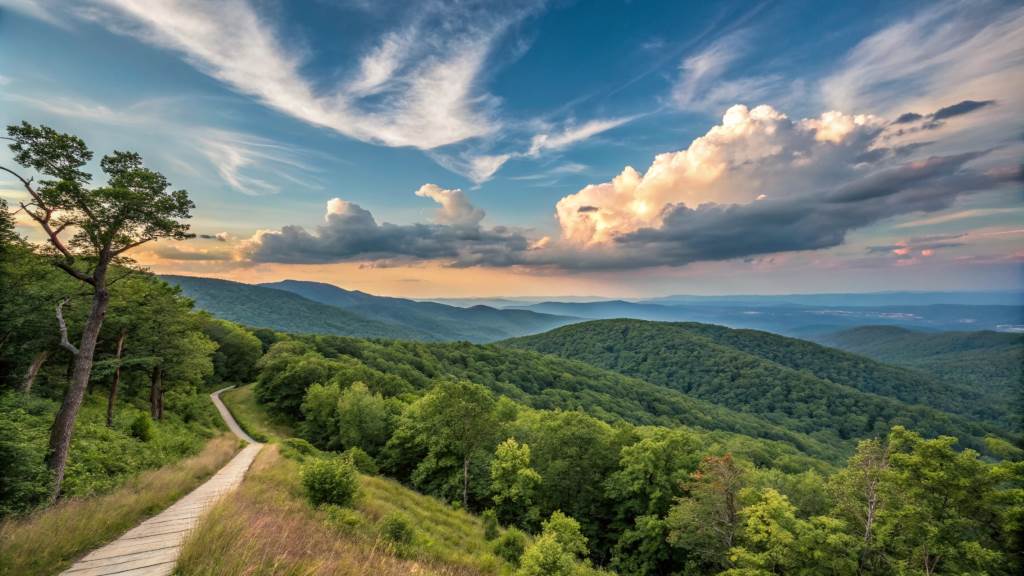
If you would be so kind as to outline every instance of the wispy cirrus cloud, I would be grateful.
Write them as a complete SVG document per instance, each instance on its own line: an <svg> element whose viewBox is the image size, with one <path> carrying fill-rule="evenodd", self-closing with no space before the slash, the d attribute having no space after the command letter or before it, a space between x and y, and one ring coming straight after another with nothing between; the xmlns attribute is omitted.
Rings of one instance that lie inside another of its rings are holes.
<svg viewBox="0 0 1024 576"><path fill-rule="evenodd" d="M525 155L533 157L539 156L543 151L555 151L564 149L577 143L585 141L600 134L616 128L634 120L639 116L628 116L616 118L596 119L577 124L570 121L559 130L553 131L547 131L537 134L532 138L531 144Z"/></svg>

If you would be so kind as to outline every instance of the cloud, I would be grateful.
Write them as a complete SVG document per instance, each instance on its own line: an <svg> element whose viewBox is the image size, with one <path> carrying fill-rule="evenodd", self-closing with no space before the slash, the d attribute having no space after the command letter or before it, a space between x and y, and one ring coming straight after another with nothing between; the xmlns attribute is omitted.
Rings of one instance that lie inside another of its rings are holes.
<svg viewBox="0 0 1024 576"><path fill-rule="evenodd" d="M231 239L230 235L226 232L222 232L214 234L199 234L197 238L203 239L216 240L219 242L227 242Z"/></svg>
<svg viewBox="0 0 1024 576"><path fill-rule="evenodd" d="M244 94L255 97L264 104L313 125L323 126L355 139L388 146L409 146L430 149L495 133L502 126L496 115L497 99L478 89L488 56L507 29L530 14L536 6L528 4L482 10L470 3L449 7L438 1L423 4L412 22L382 36L360 59L348 80L332 88L323 88L302 74L310 56L246 0L199 2L184 0L84 0L76 4L78 15L150 44L180 53L195 68Z"/></svg>
<svg viewBox="0 0 1024 576"><path fill-rule="evenodd" d="M543 133L535 135L532 139L530 147L526 153L527 156L535 157L548 150L560 150L627 123L634 120L636 116L591 120L579 125L569 124L563 127L561 131L554 133Z"/></svg>
<svg viewBox="0 0 1024 576"><path fill-rule="evenodd" d="M922 123L917 127L909 130L929 130L936 129L944 125L944 121L948 119L969 114L977 110L996 105L996 100L975 101L971 100L965 100L955 104L943 107L933 113L925 115L912 112L901 114L893 123L893 125Z"/></svg>
<svg viewBox="0 0 1024 576"><path fill-rule="evenodd" d="M965 237L966 233L950 234L916 237L901 241L894 244L869 246L866 251L870 254L890 254L899 258L910 258L919 255L927 257L935 254L937 250L965 246L964 242L959 240Z"/></svg>
<svg viewBox="0 0 1024 576"><path fill-rule="evenodd" d="M730 108L723 117L722 122L694 141L684 150L659 154L643 175L629 165L610 182L589 186L558 201L556 212L564 239L584 246L611 241L615 236L642 228L660 225L666 206L679 203L694 206L710 202L720 203L749 202L761 194L775 198L793 194L795 176L803 187L812 187L852 176L861 157L880 130L878 119L865 115L851 116L833 111L816 118L795 122L770 106L759 106L753 109L738 104ZM598 211L580 212L580 206L598 207Z"/></svg>
<svg viewBox="0 0 1024 576"><path fill-rule="evenodd" d="M241 256L254 262L299 263L327 263L351 261L373 261L377 266L426 260L439 261L454 267L514 265L522 261L522 254L530 251L530 242L522 232L505 227L483 228L478 224L484 213L470 205L459 190L444 190L432 185L425 185L416 194L432 198L440 204L439 223L400 225L377 222L370 212L356 204L335 198L328 202L324 223L311 232L299 226L287 226L275 231L261 231L242 245Z"/></svg>
<svg viewBox="0 0 1024 576"><path fill-rule="evenodd" d="M441 206L435 219L437 223L455 226L467 226L474 227L479 225L485 215L484 211L473 206L463 192L459 189L443 189L436 185L428 183L423 185L415 192L416 196L430 198Z"/></svg>
<svg viewBox="0 0 1024 576"><path fill-rule="evenodd" d="M305 187L318 187L315 183L309 182L292 173L299 171L310 172L312 168L295 158L296 152L291 148L265 139L227 130L206 129L196 130L194 147L212 163L223 180L232 187L248 195L276 194L281 186L273 180L281 178Z"/></svg>
<svg viewBox="0 0 1024 576"><path fill-rule="evenodd" d="M826 105L838 109L871 109L885 115L895 115L908 108L936 107L939 100L966 98L981 94L1021 102L1020 87L1024 81L1021 59L1024 55L1024 6L982 0L974 3L949 1L931 4L908 19L897 22L864 39L847 56L836 71L823 81L821 90Z"/></svg>

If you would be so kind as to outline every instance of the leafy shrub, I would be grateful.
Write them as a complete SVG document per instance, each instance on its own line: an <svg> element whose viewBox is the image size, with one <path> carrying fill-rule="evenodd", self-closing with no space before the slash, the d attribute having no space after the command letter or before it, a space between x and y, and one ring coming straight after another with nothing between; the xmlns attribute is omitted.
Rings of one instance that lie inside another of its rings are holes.
<svg viewBox="0 0 1024 576"><path fill-rule="evenodd" d="M320 507L320 509L325 515L325 521L327 525L339 532L349 534L355 532L364 522L364 517L359 511L331 504L327 504Z"/></svg>
<svg viewBox="0 0 1024 576"><path fill-rule="evenodd" d="M152 419L148 413L140 413L132 422L130 426L130 433L132 437L144 442L149 442L154 438L155 432L155 427Z"/></svg>
<svg viewBox="0 0 1024 576"><path fill-rule="evenodd" d="M495 555L501 558L514 566L518 566L521 557L525 549L527 540L524 532L514 527L510 527L498 538L494 544L494 551Z"/></svg>
<svg viewBox="0 0 1024 576"><path fill-rule="evenodd" d="M282 453L287 457L302 462L308 456L319 455L320 451L307 441L303 439L292 437L284 440L281 444Z"/></svg>
<svg viewBox="0 0 1024 576"><path fill-rule="evenodd" d="M499 525L496 512L492 508L484 511L482 517L484 528L484 538L489 541L493 540L499 536Z"/></svg>
<svg viewBox="0 0 1024 576"><path fill-rule="evenodd" d="M334 504L340 506L351 506L355 501L359 492L359 485L358 472L350 460L339 458L315 458L308 461L302 468L302 482L307 492L308 498L314 505L327 504Z"/></svg>
<svg viewBox="0 0 1024 576"><path fill-rule="evenodd" d="M393 512L382 518L380 526L380 533L383 538L393 543L400 545L406 545L411 544L415 536L415 530L411 523L405 515L397 512Z"/></svg>
<svg viewBox="0 0 1024 576"><path fill-rule="evenodd" d="M49 493L50 481L42 456L47 448L46 437L41 433L49 424L49 418L32 414L31 398L11 392L0 396L0 479L0 516L27 510L44 501Z"/></svg>
<svg viewBox="0 0 1024 576"><path fill-rule="evenodd" d="M374 458L358 447L353 447L342 453L342 457L351 461L358 471L364 474L376 475L380 470Z"/></svg>

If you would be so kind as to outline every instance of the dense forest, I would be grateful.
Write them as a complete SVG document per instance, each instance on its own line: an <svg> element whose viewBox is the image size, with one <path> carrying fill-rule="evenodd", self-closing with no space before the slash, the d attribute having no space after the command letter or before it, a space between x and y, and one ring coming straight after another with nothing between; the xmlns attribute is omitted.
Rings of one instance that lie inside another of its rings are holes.
<svg viewBox="0 0 1024 576"><path fill-rule="evenodd" d="M626 574L768 574L1013 573L1021 560L1013 551L1019 544L1021 451L996 437L987 438L989 452L1011 458L997 463L959 445L952 436L928 440L900 426L857 444L841 467L799 456L781 451L779 443L685 426L637 425L592 406L540 408L508 386L522 387L531 369L493 383L485 376L505 353L492 347L437 345L363 341L338 337L281 335L261 361L255 394L273 414L296 423L303 437L322 449L365 453L375 468L414 487L479 512L492 510L502 524L540 532L541 520L562 513L578 521L590 562ZM517 368L530 360L543 365L546 357L514 355ZM553 554L575 555L571 550L554 548Z"/></svg>

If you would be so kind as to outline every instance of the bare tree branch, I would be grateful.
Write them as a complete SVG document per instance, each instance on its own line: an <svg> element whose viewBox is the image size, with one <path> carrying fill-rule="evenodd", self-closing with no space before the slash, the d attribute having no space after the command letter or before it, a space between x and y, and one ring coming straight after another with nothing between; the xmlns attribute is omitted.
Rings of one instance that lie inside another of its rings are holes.
<svg viewBox="0 0 1024 576"><path fill-rule="evenodd" d="M127 245L113 252L113 255L116 256L121 254L133 248L137 247L154 239L153 237L148 237Z"/></svg>
<svg viewBox="0 0 1024 576"><path fill-rule="evenodd" d="M62 308L70 299L70 297L65 297L56 305L56 315L59 325L61 340L61 346L76 356L79 354L79 349L71 343L68 338L68 333L67 326L62 313Z"/></svg>

